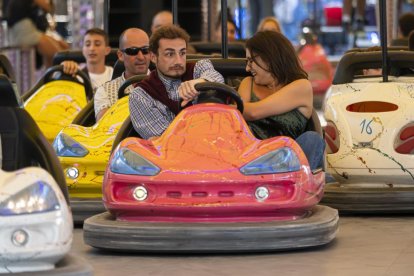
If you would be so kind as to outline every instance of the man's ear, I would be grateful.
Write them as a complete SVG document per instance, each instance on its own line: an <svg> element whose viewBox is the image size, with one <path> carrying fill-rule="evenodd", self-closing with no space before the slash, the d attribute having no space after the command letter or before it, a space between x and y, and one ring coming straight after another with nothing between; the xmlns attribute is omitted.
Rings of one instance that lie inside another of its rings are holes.
<svg viewBox="0 0 414 276"><path fill-rule="evenodd" d="M120 52L122 51L118 49L117 52L117 56L119 60L123 62L124 61L124 57L122 52Z"/></svg>
<svg viewBox="0 0 414 276"><path fill-rule="evenodd" d="M111 47L107 46L105 48L105 55L108 55L111 51Z"/></svg>
<svg viewBox="0 0 414 276"><path fill-rule="evenodd" d="M150 59L152 63L157 64L157 55L155 53L151 52L150 53Z"/></svg>

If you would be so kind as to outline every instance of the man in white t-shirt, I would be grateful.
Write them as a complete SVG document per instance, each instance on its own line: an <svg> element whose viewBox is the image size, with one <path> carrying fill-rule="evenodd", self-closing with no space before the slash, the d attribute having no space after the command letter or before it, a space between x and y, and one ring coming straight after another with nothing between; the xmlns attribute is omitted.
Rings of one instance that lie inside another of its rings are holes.
<svg viewBox="0 0 414 276"><path fill-rule="evenodd" d="M111 49L109 45L109 39L107 33L101 29L97 28L93 28L88 30L85 34L83 41L82 53L86 60L86 67L82 70L84 70L88 73L94 92L100 86L106 82L111 80L113 71L113 68L105 65L105 60L106 56L110 53ZM79 66L76 62L72 61L65 61L61 63L64 66L63 71L67 74L74 75L79 68Z"/></svg>
<svg viewBox="0 0 414 276"><path fill-rule="evenodd" d="M124 63L125 70L121 76L100 86L97 90L94 97L94 105L96 120L99 120L104 114L118 99L118 89L126 79L138 75L144 75L149 73L148 67L150 62L149 47L149 38L146 32L138 28L128 28L120 36L119 42L118 59ZM124 92L128 94L134 89L130 85Z"/></svg>

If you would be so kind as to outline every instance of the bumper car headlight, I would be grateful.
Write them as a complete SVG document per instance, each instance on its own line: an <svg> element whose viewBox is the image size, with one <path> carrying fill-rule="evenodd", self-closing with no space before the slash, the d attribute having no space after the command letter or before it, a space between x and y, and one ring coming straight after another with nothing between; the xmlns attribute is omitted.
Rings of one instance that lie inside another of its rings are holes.
<svg viewBox="0 0 414 276"><path fill-rule="evenodd" d="M151 176L157 175L160 171L160 168L136 153L126 148L122 148L117 150L110 164L110 170L115 173L124 174Z"/></svg>
<svg viewBox="0 0 414 276"><path fill-rule="evenodd" d="M0 202L0 216L9 216L26 214L35 213L47 212L56 210L60 209L60 205L57 197L55 193L51 187L47 183L40 181L38 181L29 186L15 194L11 196L2 202Z"/></svg>
<svg viewBox="0 0 414 276"><path fill-rule="evenodd" d="M82 157L88 154L88 150L79 143L69 136L63 133L60 133L54 140L52 145L57 155L61 157Z"/></svg>
<svg viewBox="0 0 414 276"><path fill-rule="evenodd" d="M287 147L284 147L268 153L258 158L247 164L240 169L241 173L246 175L269 174L291 172L300 170L300 163L298 158L294 151Z"/></svg>

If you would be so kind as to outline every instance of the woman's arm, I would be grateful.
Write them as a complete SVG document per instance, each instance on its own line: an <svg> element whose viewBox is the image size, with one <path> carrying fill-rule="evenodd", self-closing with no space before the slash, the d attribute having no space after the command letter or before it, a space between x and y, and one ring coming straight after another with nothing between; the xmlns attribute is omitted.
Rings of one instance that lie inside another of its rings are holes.
<svg viewBox="0 0 414 276"><path fill-rule="evenodd" d="M282 114L297 108L308 118L311 114L313 106L313 95L311 83L306 79L299 79L301 80L296 80L280 89L276 92L257 102L245 102L243 115L246 120L250 121L262 119L274 115Z"/></svg>

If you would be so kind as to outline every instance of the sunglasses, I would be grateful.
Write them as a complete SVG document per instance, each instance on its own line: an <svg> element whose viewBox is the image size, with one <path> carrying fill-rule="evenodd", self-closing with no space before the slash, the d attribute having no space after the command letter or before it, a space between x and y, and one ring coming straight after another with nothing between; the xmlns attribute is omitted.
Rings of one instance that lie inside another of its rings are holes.
<svg viewBox="0 0 414 276"><path fill-rule="evenodd" d="M132 47L123 49L120 51L130 56L134 56L136 55L141 51L143 55L147 55L149 52L149 47L147 46L143 46L145 47Z"/></svg>

